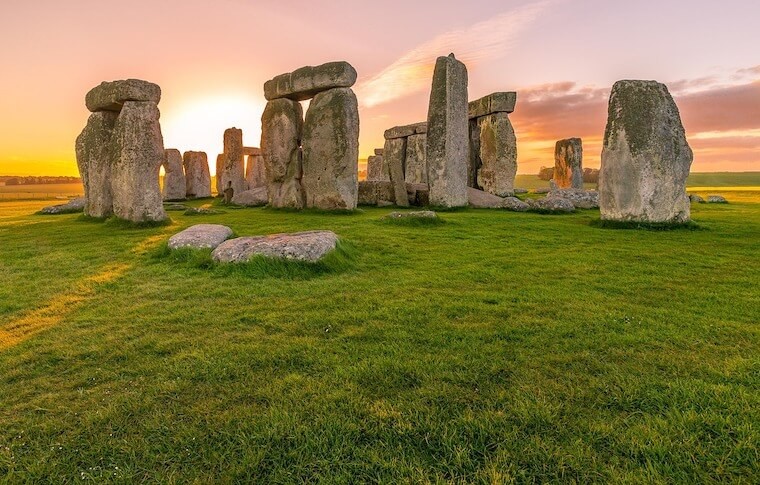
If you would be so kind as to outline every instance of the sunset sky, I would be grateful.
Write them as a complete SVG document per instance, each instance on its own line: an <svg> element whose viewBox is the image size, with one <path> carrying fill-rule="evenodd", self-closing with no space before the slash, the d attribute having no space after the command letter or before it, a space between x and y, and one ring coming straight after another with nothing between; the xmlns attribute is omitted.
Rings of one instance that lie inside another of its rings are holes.
<svg viewBox="0 0 760 485"><path fill-rule="evenodd" d="M497 91L518 90L518 103L512 118L517 132L519 173L536 173L541 165L552 165L555 140L573 136L584 138L584 166L598 167L610 86L618 79L653 79L666 83L677 100L695 157L692 171L760 171L760 2L687 0L408 1L156 0L1 0L0 5L0 93L0 175L77 175L73 144L89 115L83 103L87 90L105 80L139 78L162 86L161 119L166 148L207 151L212 161L221 150L224 128L242 127L246 146L259 146L264 82L277 74L334 60L348 60L360 74L355 88L360 104L360 158L364 158L383 143L383 130L392 126L425 120L435 57L453 52L468 65L470 100Z"/></svg>

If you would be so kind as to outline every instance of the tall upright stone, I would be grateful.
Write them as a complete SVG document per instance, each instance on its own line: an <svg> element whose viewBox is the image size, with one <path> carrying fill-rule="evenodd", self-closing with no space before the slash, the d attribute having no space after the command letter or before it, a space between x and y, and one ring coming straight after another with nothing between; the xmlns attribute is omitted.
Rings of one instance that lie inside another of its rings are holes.
<svg viewBox="0 0 760 485"><path fill-rule="evenodd" d="M215 166L215 174L216 174L214 178L215 182L214 187L216 191L217 196L222 196L224 189L222 185L222 175L224 168L226 157L227 156L223 153L217 155Z"/></svg>
<svg viewBox="0 0 760 485"><path fill-rule="evenodd" d="M266 171L263 156L259 153L257 154L252 154L247 156L246 175L246 183L249 190L254 188L265 187L267 186Z"/></svg>
<svg viewBox="0 0 760 485"><path fill-rule="evenodd" d="M112 168L113 213L119 218L135 222L160 221L168 219L163 207L159 179L159 172L164 156L163 140L159 122L160 114L155 102L149 101L125 101L115 124L112 141L114 148L114 153L118 158Z"/></svg>
<svg viewBox="0 0 760 485"><path fill-rule="evenodd" d="M164 152L164 158L163 165L165 173L162 194L163 200L167 201L182 200L186 198L186 181L184 171L182 155L177 149L166 149Z"/></svg>
<svg viewBox="0 0 760 485"><path fill-rule="evenodd" d="M303 152L303 177L302 181L307 207L329 210L338 209L354 210L357 205L358 177L358 158L359 120L357 99L351 88L335 88L317 94L312 100L305 117L302 142Z"/></svg>
<svg viewBox="0 0 760 485"><path fill-rule="evenodd" d="M396 138L386 139L384 149L384 161L387 167L389 177L394 193L395 204L404 208L409 205L406 189L404 167L406 153L407 137Z"/></svg>
<svg viewBox="0 0 760 485"><path fill-rule="evenodd" d="M304 207L305 203L301 181L303 173L300 143L302 134L303 120L302 108L299 102L284 98L278 98L268 102L262 115L261 151L266 169L269 205L278 208L291 208L300 209Z"/></svg>
<svg viewBox="0 0 760 485"><path fill-rule="evenodd" d="M468 205L467 189L468 145L468 78L466 66L451 55L447 57L439 57L436 62L431 91L428 115L426 154L428 169L428 182L430 186L430 204L435 206L450 207L459 207Z"/></svg>
<svg viewBox="0 0 760 485"><path fill-rule="evenodd" d="M406 140L405 175L405 179L407 183L417 184L421 183L425 184L428 183L428 179L426 153L426 147L427 137L426 132L409 136Z"/></svg>
<svg viewBox="0 0 760 485"><path fill-rule="evenodd" d="M383 155L373 155L368 157L367 166L367 181L389 181L387 170L384 170L384 159Z"/></svg>
<svg viewBox="0 0 760 485"><path fill-rule="evenodd" d="M186 151L183 155L183 161L186 179L186 192L187 198L204 198L211 197L211 179L207 155L205 152L193 151Z"/></svg>
<svg viewBox="0 0 760 485"><path fill-rule="evenodd" d="M485 192L502 197L514 196L514 182L517 171L517 156L515 131L506 112L498 112L478 118L478 124L480 136L478 145L479 167L477 171L477 185Z"/></svg>
<svg viewBox="0 0 760 485"><path fill-rule="evenodd" d="M684 223L690 220L690 202L685 190L685 184L694 155L688 144L678 109L666 86L654 81L637 81L627 80L618 82L613 86L609 103L608 119L603 146L599 179L600 210L602 219L609 220L657 223Z"/></svg>
<svg viewBox="0 0 760 485"><path fill-rule="evenodd" d="M118 113L109 111L91 113L86 126L76 140L75 144L77 163L84 187L86 203L84 213L89 216L101 218L110 216L113 211L113 204L111 186L111 175L112 167L116 160L111 141Z"/></svg>
<svg viewBox="0 0 760 485"><path fill-rule="evenodd" d="M220 178L220 186L223 193L230 185L235 193L241 193L247 189L245 179L245 163L243 151L243 137L242 130L237 128L230 128L224 131L224 160L221 175L217 173L218 181Z"/></svg>
<svg viewBox="0 0 760 485"><path fill-rule="evenodd" d="M553 175L553 180L558 188L568 188L583 189L583 173L582 160L583 156L582 141L580 138L570 138L558 141L555 146L555 165Z"/></svg>

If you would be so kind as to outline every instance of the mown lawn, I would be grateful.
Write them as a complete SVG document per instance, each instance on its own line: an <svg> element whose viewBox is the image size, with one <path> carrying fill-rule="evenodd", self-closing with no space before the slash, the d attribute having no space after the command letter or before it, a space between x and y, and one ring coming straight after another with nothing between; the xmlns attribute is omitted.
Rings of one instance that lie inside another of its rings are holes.
<svg viewBox="0 0 760 485"><path fill-rule="evenodd" d="M664 231L602 229L590 226L598 210L558 216L475 210L442 213L445 224L415 227L380 222L390 209L365 208L352 216L242 209L211 216L186 216L174 211L172 226L141 230L84 221L77 215L33 216L45 202L0 202L0 482L61 483L85 480L126 482L397 483L464 482L696 483L760 481L760 193L723 205L693 205L693 217L701 229ZM316 269L277 267L233 271L167 255L161 249L170 235L197 222L227 223L239 236L312 229L332 229L344 239L344 256Z"/></svg>

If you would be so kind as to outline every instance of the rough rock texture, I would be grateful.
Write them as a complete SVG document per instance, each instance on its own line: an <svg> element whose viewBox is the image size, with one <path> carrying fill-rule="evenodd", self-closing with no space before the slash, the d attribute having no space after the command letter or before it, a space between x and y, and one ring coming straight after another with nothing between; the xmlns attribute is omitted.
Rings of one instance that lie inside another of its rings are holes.
<svg viewBox="0 0 760 485"><path fill-rule="evenodd" d="M555 146L555 165L553 175L553 179L559 188L568 188L583 189L583 173L582 160L583 156L582 141L580 138L569 138L557 142Z"/></svg>
<svg viewBox="0 0 760 485"><path fill-rule="evenodd" d="M288 98L298 102L309 99L321 92L336 88L349 88L355 84L357 77L356 71L348 62L338 61L315 66L308 66L300 68L292 72L279 75L265 83L264 88L265 98L269 101L280 98Z"/></svg>
<svg viewBox="0 0 760 485"><path fill-rule="evenodd" d="M505 201L503 197L491 194L474 188L468 187L467 189L469 205L476 208L503 208Z"/></svg>
<svg viewBox="0 0 760 485"><path fill-rule="evenodd" d="M246 156L250 156L261 155L261 151L260 148L256 147L243 147L243 154Z"/></svg>
<svg viewBox="0 0 760 485"><path fill-rule="evenodd" d="M426 207L430 205L429 194L429 184L407 184L407 192L409 199L410 204L415 206L422 207Z"/></svg>
<svg viewBox="0 0 760 485"><path fill-rule="evenodd" d="M303 175L301 153L298 143L301 139L303 123L303 115L301 106L298 102L287 99L276 99L268 102L262 116L261 149L266 171L269 202L270 206L277 208L289 208L302 209L305 204L301 181Z"/></svg>
<svg viewBox="0 0 760 485"><path fill-rule="evenodd" d="M436 212L432 211L413 211L411 212L393 212L384 217L391 219L417 218L429 219L436 219L438 216Z"/></svg>
<svg viewBox="0 0 760 485"><path fill-rule="evenodd" d="M404 166L406 154L406 138L386 139L383 160L387 167L391 184L394 190L394 201L397 206L405 207L409 205L406 191L404 171Z"/></svg>
<svg viewBox="0 0 760 485"><path fill-rule="evenodd" d="M268 193L266 187L258 187L253 189L247 190L239 193L235 193L232 199L233 204L249 207L265 206L268 202Z"/></svg>
<svg viewBox="0 0 760 485"><path fill-rule="evenodd" d="M245 262L257 256L314 262L319 260L336 248L338 241L337 235L330 231L309 231L300 233L282 234L277 234L266 236L243 237L230 240L223 243L216 248L212 254L213 259L218 262L229 263Z"/></svg>
<svg viewBox="0 0 760 485"><path fill-rule="evenodd" d="M222 192L231 186L235 194L247 190L245 178L245 161L243 151L243 134L241 129L235 128L230 128L224 131L224 159L222 173L217 172L217 180L219 180L221 174L221 184Z"/></svg>
<svg viewBox="0 0 760 485"><path fill-rule="evenodd" d="M84 188L85 197L87 201L84 212L88 216L101 218L111 216L113 207L111 183L111 171L116 159L113 149L112 140L113 131L118 114L113 112L98 112L90 115L86 126L77 138L75 143L77 163Z"/></svg>
<svg viewBox="0 0 760 485"><path fill-rule="evenodd" d="M73 213L82 212L84 209L86 204L86 200L83 196L79 198L71 199L68 203L44 207L40 212L41 214L52 215Z"/></svg>
<svg viewBox="0 0 760 485"><path fill-rule="evenodd" d="M407 138L405 165L405 179L407 183L419 183L428 184L428 178L426 156L426 150L427 136L425 133L412 135Z"/></svg>
<svg viewBox="0 0 760 485"><path fill-rule="evenodd" d="M386 202L395 203L395 193L393 189L393 186L390 181L360 181L358 184L358 205L377 205L381 202Z"/></svg>
<svg viewBox="0 0 760 485"><path fill-rule="evenodd" d="M381 155L368 156L367 167L367 181L389 181L389 175L387 170L384 170L384 157Z"/></svg>
<svg viewBox="0 0 760 485"><path fill-rule="evenodd" d="M183 163L185 171L186 185L186 196L189 198L202 198L211 197L211 179L207 156L205 152L191 151L186 151L183 156Z"/></svg>
<svg viewBox="0 0 760 485"><path fill-rule="evenodd" d="M148 101L126 101L114 127L112 141L115 156L117 160L113 165L111 174L112 180L113 212L119 218L134 222L161 221L168 219L163 207L159 179L159 171L164 158L163 140L159 123L160 113L155 103Z"/></svg>
<svg viewBox="0 0 760 485"><path fill-rule="evenodd" d="M471 166L477 166L477 186L489 193L503 197L514 195L514 182L517 170L517 155L516 136L512 125L506 112L500 112L477 119L479 131L478 150L471 153L470 157L477 157L476 161L470 160Z"/></svg>
<svg viewBox="0 0 760 485"><path fill-rule="evenodd" d="M251 155L248 155L246 169L246 183L249 189L252 189L267 186L266 171L263 156L259 154L255 154Z"/></svg>
<svg viewBox="0 0 760 485"><path fill-rule="evenodd" d="M597 191L570 188L566 189L561 189L553 187L549 192L548 197L562 198L571 202L576 208L587 209L592 209L599 208L599 195Z"/></svg>
<svg viewBox="0 0 760 485"><path fill-rule="evenodd" d="M530 209L530 205L529 204L515 197L507 197L504 199L504 203L503 207L508 210L519 212L524 212Z"/></svg>
<svg viewBox="0 0 760 485"><path fill-rule="evenodd" d="M575 207L572 202L564 198L547 196L539 199L527 199L527 203L531 209L541 212L554 213L569 213L574 211Z"/></svg>
<svg viewBox="0 0 760 485"><path fill-rule="evenodd" d="M384 154L384 149L382 148L378 148L374 149L374 154L377 156L383 156Z"/></svg>
<svg viewBox="0 0 760 485"><path fill-rule="evenodd" d="M696 194L689 194L689 198L691 203L706 203L705 199L700 196Z"/></svg>
<svg viewBox="0 0 760 485"><path fill-rule="evenodd" d="M471 119L482 117L495 113L510 113L514 112L517 96L517 92L496 92L474 101L468 103L468 117Z"/></svg>
<svg viewBox="0 0 760 485"><path fill-rule="evenodd" d="M217 155L215 167L216 170L214 179L215 181L215 188L217 196L222 196L224 191L222 184L222 179L221 175L224 169L224 167L226 156L224 153Z"/></svg>
<svg viewBox="0 0 760 485"><path fill-rule="evenodd" d="M190 227L172 236L168 242L168 247L171 249L189 248L198 249L209 248L213 249L232 236L233 232L229 227L215 224L199 224Z"/></svg>
<svg viewBox="0 0 760 485"><path fill-rule="evenodd" d="M526 194L529 192L528 189L524 188L516 188L518 187L514 188L514 193L517 194Z"/></svg>
<svg viewBox="0 0 760 485"><path fill-rule="evenodd" d="M303 158L303 172L302 185L306 201L306 207L328 210L341 209L351 210L357 207L359 140L359 119L357 98L350 88L336 88L317 94L312 100L305 117L302 140Z"/></svg>
<svg viewBox="0 0 760 485"><path fill-rule="evenodd" d="M710 203L727 204L728 202L723 196L719 195L708 195L707 202L708 203Z"/></svg>
<svg viewBox="0 0 760 485"><path fill-rule="evenodd" d="M143 80L129 79L102 83L88 92L85 101L87 109L92 112L105 111L119 112L126 101L148 101L158 105L161 97L161 88L157 85Z"/></svg>
<svg viewBox="0 0 760 485"><path fill-rule="evenodd" d="M162 192L162 197L164 201L184 200L186 197L186 181L184 171L182 154L176 149L166 149L164 152L164 158L163 165L165 173Z"/></svg>
<svg viewBox="0 0 760 485"><path fill-rule="evenodd" d="M464 64L454 58L453 54L447 57L439 57L436 62L430 98L428 115L426 155L428 167L428 180L430 187L430 203L435 206L450 207L466 206L468 202L467 197L467 185L468 151L469 147L467 86L468 82L467 70Z"/></svg>
<svg viewBox="0 0 760 485"><path fill-rule="evenodd" d="M652 81L619 81L613 87L609 103L608 119L603 146L599 177L600 211L602 220L684 223L690 220L690 204L684 188L694 154L687 142L678 109L665 85Z"/></svg>
<svg viewBox="0 0 760 485"><path fill-rule="evenodd" d="M385 139L405 138L415 134L422 134L427 133L427 122L414 123L414 124L398 126L389 129L384 132Z"/></svg>

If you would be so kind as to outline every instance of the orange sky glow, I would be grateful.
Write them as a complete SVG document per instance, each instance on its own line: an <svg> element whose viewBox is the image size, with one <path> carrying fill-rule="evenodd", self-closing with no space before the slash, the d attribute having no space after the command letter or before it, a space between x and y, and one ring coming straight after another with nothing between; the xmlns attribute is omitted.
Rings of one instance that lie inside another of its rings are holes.
<svg viewBox="0 0 760 485"><path fill-rule="evenodd" d="M85 92L102 81L133 77L155 82L162 87L161 120L166 148L206 151L212 161L221 150L224 128L242 127L246 146L259 146L264 81L285 71L334 60L347 60L356 67L360 77L354 87L360 103L360 159L382 146L385 128L425 120L434 58L453 52L468 65L470 100L497 91L517 90L519 100L512 118L518 136L518 173L536 173L540 167L553 165L554 142L565 137L581 137L584 141L584 166L598 168L610 86L620 78L656 79L667 84L677 101L695 157L692 172L760 170L760 49L760 31L752 24L760 15L760 5L750 1L702 2L660 2L646 0L629 5L598 0L482 1L472 5L456 1L380 2L373 6L340 0L308 9L298 2L230 0L134 1L127 7L111 0L10 1L0 4L0 65L7 66L0 82L0 175L77 175L73 142L90 115L84 107ZM567 24L579 27L568 36ZM404 9L404 16L393 14L394 9Z"/></svg>

